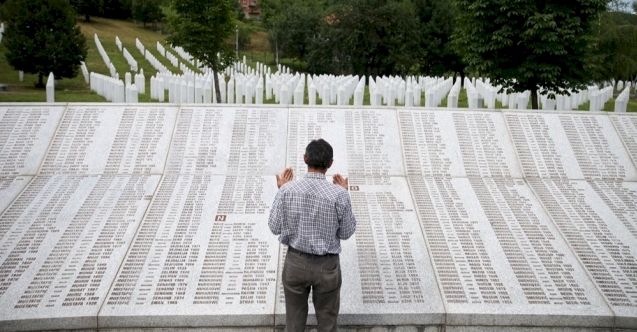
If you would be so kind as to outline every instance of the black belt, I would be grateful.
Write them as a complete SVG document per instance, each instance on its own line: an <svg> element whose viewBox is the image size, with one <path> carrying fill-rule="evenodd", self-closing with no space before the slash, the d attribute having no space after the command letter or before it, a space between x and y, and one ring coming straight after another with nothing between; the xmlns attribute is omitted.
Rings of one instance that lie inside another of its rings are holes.
<svg viewBox="0 0 637 332"><path fill-rule="evenodd" d="M335 256L339 254L333 254L329 253L322 255L318 255L304 252L296 249L290 246L288 246L288 251L291 252L303 255L316 256L320 257L331 256Z"/></svg>

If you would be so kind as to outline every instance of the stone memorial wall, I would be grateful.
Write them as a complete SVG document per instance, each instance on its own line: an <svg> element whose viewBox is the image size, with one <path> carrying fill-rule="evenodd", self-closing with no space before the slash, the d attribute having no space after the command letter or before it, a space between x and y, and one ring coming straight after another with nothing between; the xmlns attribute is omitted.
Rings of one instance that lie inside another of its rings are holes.
<svg viewBox="0 0 637 332"><path fill-rule="evenodd" d="M403 327L424 328L428 331L487 331L513 328L525 331L637 331L637 115L579 112L341 107L290 107L151 104L0 104L0 331L61 330L123 330L173 328L270 331L285 326L285 308L280 276L287 247L281 246L266 224L276 190L275 174L290 166L298 179L307 172L301 155L310 139L324 138L335 148L334 164L327 177L338 172L349 177L349 190L357 223L356 234L342 244L341 260L343 277L339 322L344 328ZM317 322L310 309L310 324Z"/></svg>

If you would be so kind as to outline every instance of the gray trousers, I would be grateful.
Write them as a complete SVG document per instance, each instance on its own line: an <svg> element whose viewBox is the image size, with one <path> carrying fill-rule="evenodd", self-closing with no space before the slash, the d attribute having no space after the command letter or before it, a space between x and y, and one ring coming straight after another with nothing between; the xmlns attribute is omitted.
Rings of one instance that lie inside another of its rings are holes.
<svg viewBox="0 0 637 332"><path fill-rule="evenodd" d="M282 281L284 288L286 311L286 332L300 332L305 330L308 312L308 298L311 290L313 295L312 299L314 304L319 332L328 332L337 331L337 320L340 304L340 290L342 282L339 255L318 256L302 253L293 249L288 251L283 270Z"/></svg>

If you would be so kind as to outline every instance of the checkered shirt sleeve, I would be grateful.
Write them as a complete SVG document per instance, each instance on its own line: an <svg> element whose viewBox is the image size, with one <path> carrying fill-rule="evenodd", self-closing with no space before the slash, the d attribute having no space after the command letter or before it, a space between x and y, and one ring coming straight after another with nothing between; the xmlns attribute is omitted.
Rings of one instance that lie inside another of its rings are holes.
<svg viewBox="0 0 637 332"><path fill-rule="evenodd" d="M269 227L274 234L279 235L279 241L296 249L305 252L320 255L341 253L340 239L347 239L352 236L356 228L356 222L352 211L350 198L347 190L326 180L325 175L320 173L308 172L303 179L286 184L280 188L274 200L269 219Z"/></svg>

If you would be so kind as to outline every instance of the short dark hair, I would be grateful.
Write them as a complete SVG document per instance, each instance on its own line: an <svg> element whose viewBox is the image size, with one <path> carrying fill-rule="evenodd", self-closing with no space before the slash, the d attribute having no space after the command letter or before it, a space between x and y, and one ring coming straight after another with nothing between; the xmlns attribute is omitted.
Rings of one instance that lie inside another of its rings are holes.
<svg viewBox="0 0 637 332"><path fill-rule="evenodd" d="M306 158L306 162L308 166L314 168L327 169L331 162L333 158L333 150L330 144L326 141L322 139L312 140L307 146L305 152Z"/></svg>

